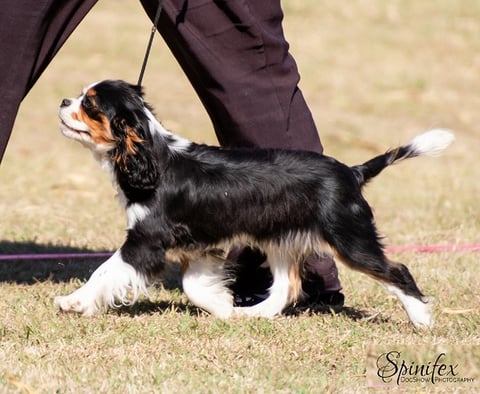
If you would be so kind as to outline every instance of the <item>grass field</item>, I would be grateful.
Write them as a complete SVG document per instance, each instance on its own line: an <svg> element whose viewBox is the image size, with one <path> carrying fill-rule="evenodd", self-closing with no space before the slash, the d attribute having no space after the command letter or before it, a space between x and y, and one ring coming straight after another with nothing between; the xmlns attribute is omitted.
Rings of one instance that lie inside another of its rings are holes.
<svg viewBox="0 0 480 394"><path fill-rule="evenodd" d="M425 349L425 355L441 351L453 354L463 377L476 376L475 384L446 383L426 386L408 385L393 389L418 392L473 392L480 389L480 269L478 252L458 251L434 253L395 253L391 257L408 265L424 292L435 297L436 328L422 332L413 329L397 301L369 279L339 266L346 302L346 310L336 315L299 310L273 320L217 320L190 305L173 278L164 289L153 288L150 300L142 300L138 305L88 319L55 312L52 297L77 289L102 260L0 262L0 393L213 392L249 393L380 392L384 389L367 388L367 359L377 356L379 349ZM376 212L377 222L389 245L462 245L480 243L479 181L480 109L480 2L473 0L353 0L347 3L330 0L284 0L286 34L302 74L301 86L314 116L327 153L349 164L357 164L434 126L454 129L458 141L440 158L414 160L390 169L367 187L367 197ZM105 78L137 79L151 25L135 1L100 2L82 24L23 103L9 147L0 168L0 254L11 253L74 251L111 251L123 242L125 222L106 174L102 173L85 149L59 135L56 111L62 98L77 95L85 84ZM147 97L166 127L187 138L200 142L217 143L208 119L192 89L161 40L157 36L144 81Z"/></svg>

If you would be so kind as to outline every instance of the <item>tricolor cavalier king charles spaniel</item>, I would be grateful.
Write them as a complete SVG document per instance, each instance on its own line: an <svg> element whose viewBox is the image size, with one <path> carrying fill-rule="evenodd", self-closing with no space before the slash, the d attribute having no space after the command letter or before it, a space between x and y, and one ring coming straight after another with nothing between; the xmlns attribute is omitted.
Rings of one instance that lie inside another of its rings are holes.
<svg viewBox="0 0 480 394"><path fill-rule="evenodd" d="M196 144L173 134L163 128L144 99L141 88L122 81L107 80L88 86L78 98L63 99L59 111L62 133L89 148L100 165L110 173L127 218L127 234L124 244L93 273L90 279L79 289L67 296L56 297L55 304L60 310L77 312L89 316L100 310L134 303L165 267L168 258L182 263L183 289L192 303L220 318L239 316L274 317L301 297L303 261L311 254L332 255L339 261L378 280L399 299L414 326L433 326L431 302L422 294L406 266L388 259L376 229L371 209L362 195L362 187L389 165L417 156L438 154L452 142L453 134L443 130L433 130L416 137L408 144L389 151L362 164L350 167L332 158L311 152L274 149L230 149ZM228 285L232 278L225 257L231 245L249 245L261 249L267 256L273 279L268 298L253 306L236 308Z"/></svg>

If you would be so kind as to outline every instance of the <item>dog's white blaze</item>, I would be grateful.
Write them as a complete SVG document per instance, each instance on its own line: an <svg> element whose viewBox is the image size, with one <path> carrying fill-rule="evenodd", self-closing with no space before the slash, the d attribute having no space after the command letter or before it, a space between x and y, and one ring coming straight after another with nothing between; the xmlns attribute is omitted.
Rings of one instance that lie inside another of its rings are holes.
<svg viewBox="0 0 480 394"><path fill-rule="evenodd" d="M137 203L133 203L126 208L127 222L127 229L132 229L135 225L136 223L141 221L146 217L147 217L150 212L150 210L145 206L141 204Z"/></svg>
<svg viewBox="0 0 480 394"><path fill-rule="evenodd" d="M87 86L82 90L82 95L84 96L90 89L94 87L102 81L100 80L95 82L94 82Z"/></svg>
<svg viewBox="0 0 480 394"><path fill-rule="evenodd" d="M67 107L60 107L59 112L59 116L62 121L68 126L73 128L77 130L89 131L87 126L82 122L72 118L72 113L79 111L81 103L87 91L100 82L98 81L93 83L86 87L82 90L82 94L78 97L74 98L70 98L71 104ZM74 139L84 139L87 137L83 135L77 135L73 132L70 133L73 135L69 135L68 130L61 129L67 137L74 137Z"/></svg>
<svg viewBox="0 0 480 394"><path fill-rule="evenodd" d="M90 316L99 311L103 311L110 307L115 307L134 304L141 294L147 295L147 284L144 277L137 272L134 267L124 261L121 256L120 250L117 250L114 254L97 269L83 286L69 295L56 297L54 301L56 307L65 312L75 312L83 314L85 316Z"/></svg>
<svg viewBox="0 0 480 394"><path fill-rule="evenodd" d="M391 293L397 297L405 310L410 320L415 326L419 328L426 327L433 327L434 323L432 312L432 304L431 299L425 303L412 296L407 295L399 288L389 284L385 284L386 289Z"/></svg>
<svg viewBox="0 0 480 394"><path fill-rule="evenodd" d="M448 147L455 139L454 134L448 130L442 129L433 129L429 131L417 136L412 140L410 144L415 151L422 155L432 156L436 156L440 155L442 151Z"/></svg>
<svg viewBox="0 0 480 394"><path fill-rule="evenodd" d="M192 303L219 318L226 319L232 316L233 310L233 296L226 286L227 284L223 270L223 264L219 264L219 260L207 255L195 261L191 262L183 276L183 290Z"/></svg>

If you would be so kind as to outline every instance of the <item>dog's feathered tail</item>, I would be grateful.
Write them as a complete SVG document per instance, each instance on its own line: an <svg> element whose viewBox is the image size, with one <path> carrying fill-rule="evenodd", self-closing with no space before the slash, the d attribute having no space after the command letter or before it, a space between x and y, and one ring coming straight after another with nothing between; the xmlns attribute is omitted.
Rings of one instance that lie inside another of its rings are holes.
<svg viewBox="0 0 480 394"><path fill-rule="evenodd" d="M384 154L378 156L362 164L351 167L361 187L371 179L379 174L382 170L391 165L407 159L419 156L437 156L453 142L455 138L451 131L440 129L433 129L416 137L408 144L388 151Z"/></svg>

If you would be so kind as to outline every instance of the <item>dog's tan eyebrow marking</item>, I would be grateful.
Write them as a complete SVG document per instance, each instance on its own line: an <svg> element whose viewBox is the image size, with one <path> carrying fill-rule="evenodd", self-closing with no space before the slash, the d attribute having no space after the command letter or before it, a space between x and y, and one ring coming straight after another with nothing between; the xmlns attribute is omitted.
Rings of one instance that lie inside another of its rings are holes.
<svg viewBox="0 0 480 394"><path fill-rule="evenodd" d="M95 144L110 144L114 142L114 138L110 126L110 122L106 115L99 111L96 114L95 118L91 118L85 110L85 105L80 105L78 112L71 113L72 118L84 123L88 128L91 137ZM96 99L96 90L92 88L89 88L84 91L82 101L86 100L92 108L97 108Z"/></svg>
<svg viewBox="0 0 480 394"><path fill-rule="evenodd" d="M94 88L98 83L99 82L94 82L96 83L93 83L83 88L82 91L81 95L85 95L88 90L93 89L94 89Z"/></svg>
<svg viewBox="0 0 480 394"><path fill-rule="evenodd" d="M88 101L93 107L97 107L96 99L97 95L95 89L91 88L87 90L84 95L84 99L88 100Z"/></svg>

